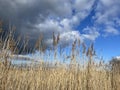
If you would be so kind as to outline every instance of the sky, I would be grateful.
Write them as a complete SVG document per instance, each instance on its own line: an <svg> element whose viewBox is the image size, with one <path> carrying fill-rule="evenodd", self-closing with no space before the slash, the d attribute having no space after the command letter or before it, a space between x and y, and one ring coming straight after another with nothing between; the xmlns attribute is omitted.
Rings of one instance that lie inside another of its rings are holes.
<svg viewBox="0 0 120 90"><path fill-rule="evenodd" d="M120 0L0 0L0 18L4 21L9 21L16 26L16 30L20 35L25 36L26 34L30 36L31 42L31 43L35 41L39 36L42 33L44 37L45 41L44 43L49 46L52 44L52 35L53 31L56 34L60 33L60 44L64 45L65 46L72 42L76 39L80 39L82 42L87 41L89 41L94 42L95 48L97 52L97 54L102 56L107 60L108 60L112 57L119 56L120 54L120 9L119 11L120 5Z"/></svg>

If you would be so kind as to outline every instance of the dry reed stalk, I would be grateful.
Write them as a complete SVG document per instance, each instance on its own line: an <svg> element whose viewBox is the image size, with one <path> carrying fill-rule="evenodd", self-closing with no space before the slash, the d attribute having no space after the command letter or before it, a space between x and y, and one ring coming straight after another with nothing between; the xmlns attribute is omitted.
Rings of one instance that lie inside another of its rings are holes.
<svg viewBox="0 0 120 90"><path fill-rule="evenodd" d="M54 31L53 33L53 44L54 56L54 60L56 60L57 54L57 45L59 44L60 38L60 32L57 36L56 38Z"/></svg>

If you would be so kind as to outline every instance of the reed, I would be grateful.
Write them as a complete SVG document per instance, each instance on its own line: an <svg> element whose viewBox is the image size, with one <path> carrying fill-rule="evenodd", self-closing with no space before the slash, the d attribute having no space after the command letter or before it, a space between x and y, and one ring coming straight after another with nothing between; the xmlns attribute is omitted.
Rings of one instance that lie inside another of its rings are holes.
<svg viewBox="0 0 120 90"><path fill-rule="evenodd" d="M9 59L10 55L15 53L19 44L21 40L21 36L20 38L19 36L17 41L15 41L13 36L14 32L13 28L11 28L7 34L6 39L5 37L4 39L3 34L0 39L0 90L119 90L120 88L120 73L117 73L110 68L112 68L110 64L107 64L103 62L97 63L95 60L95 56L96 54L94 48L94 44L92 43L87 49L87 45L85 43L81 43L79 39L74 41L72 44L71 53L71 55L67 56L68 59L69 57L71 61L68 62L75 61L77 63L73 63L72 62L73 67L71 69L71 63L59 63L59 65L54 64L56 63L51 64L51 63L44 62L41 64L26 66L20 65L22 66L16 66L10 63L8 59ZM45 51L47 49L45 45L43 43L43 37L41 34L40 36L36 42L35 49L41 52ZM58 53L57 49L55 53L55 49L58 48L60 40L60 35L59 33L56 37L54 32L53 33L53 48L54 56L55 58ZM81 68L80 63L79 65L76 61L78 60L76 59L83 55L86 57L82 59L86 62L84 63L85 68ZM26 46L28 45L28 38L26 38L23 42L25 46L24 45L23 51L26 50ZM83 50L79 51L79 54L76 54L78 49L81 45ZM2 24L0 21L0 28L2 34L2 25ZM65 54L63 50L62 50L61 54ZM51 52L50 54L49 52L49 56L52 56ZM47 53L46 56L47 58Z"/></svg>

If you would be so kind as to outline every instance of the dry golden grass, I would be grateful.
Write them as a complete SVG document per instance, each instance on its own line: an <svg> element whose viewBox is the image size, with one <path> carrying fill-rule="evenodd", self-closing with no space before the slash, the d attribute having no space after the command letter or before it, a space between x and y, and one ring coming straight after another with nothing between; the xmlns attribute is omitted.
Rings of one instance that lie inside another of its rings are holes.
<svg viewBox="0 0 120 90"><path fill-rule="evenodd" d="M21 69L6 67L5 66L1 64L0 67L0 90L119 90L120 88L120 77L119 73L112 73L108 71L102 70L96 70L96 68L92 66L89 69L90 71L88 72L88 68L87 68L84 70L79 69L75 68L67 69L64 67L59 68L55 68L49 69L51 68L45 69L47 68L41 68L41 67L36 69L32 68L28 70L26 69Z"/></svg>

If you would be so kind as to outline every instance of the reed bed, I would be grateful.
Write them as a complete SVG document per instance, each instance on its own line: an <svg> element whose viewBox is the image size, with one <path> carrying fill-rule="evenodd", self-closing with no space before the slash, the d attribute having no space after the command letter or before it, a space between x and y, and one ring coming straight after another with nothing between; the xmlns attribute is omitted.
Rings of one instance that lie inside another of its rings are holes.
<svg viewBox="0 0 120 90"><path fill-rule="evenodd" d="M20 68L22 69L15 68L5 67L1 65L0 66L0 90L119 90L120 88L119 83L120 85L120 76L117 72L114 76L114 73L103 70L96 70L96 68L94 67L90 68L89 66L89 73L87 68L83 70L74 68L70 69L66 69L66 67L54 68L47 68L49 69L38 67L40 68L34 69L35 68L25 69Z"/></svg>
<svg viewBox="0 0 120 90"><path fill-rule="evenodd" d="M20 41L20 39L17 40L19 41L15 41L13 36L14 31L12 27L10 31L7 35L5 39L3 36L1 36L0 43L0 90L120 90L120 72L116 70L117 71L110 69L113 67L109 64L105 64L105 63L101 61L98 63L96 63L95 58L96 54L94 49L93 42L87 49L87 46L82 42L81 44L80 40L75 40L71 46L71 53L69 56L65 55L61 55L61 57L65 58L66 61L68 59L70 63L59 62L57 59L57 55L59 52L55 49L58 49L60 38L60 34L58 34L56 38L55 33L53 33L53 54L55 61L56 62L52 65L47 66L46 61L45 63L43 59L43 62L39 64L37 68L31 65L30 67L17 67L11 64L11 63L8 59L10 55L15 53L16 55L16 50L18 53L18 49L17 47ZM37 40L35 47L40 53L44 53L46 49L46 47L41 47L46 45L44 45L40 46L42 41L43 36L39 36L41 37ZM23 51L27 49L26 48L27 43L25 43L25 45L23 49ZM81 64L80 64L83 60L85 62ZM82 47L82 51L78 51L81 50L80 47ZM11 53L8 52L12 51L11 52ZM62 56L67 56L65 57Z"/></svg>

